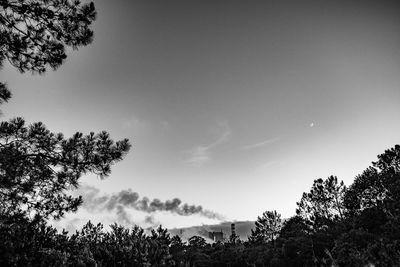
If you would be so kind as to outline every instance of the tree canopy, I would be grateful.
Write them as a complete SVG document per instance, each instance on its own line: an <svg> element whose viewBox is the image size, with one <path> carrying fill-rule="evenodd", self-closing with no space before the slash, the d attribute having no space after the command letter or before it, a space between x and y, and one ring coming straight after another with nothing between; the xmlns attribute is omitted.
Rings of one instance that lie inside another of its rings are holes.
<svg viewBox="0 0 400 267"><path fill-rule="evenodd" d="M258 217L255 223L255 229L251 231L251 235L249 238L250 241L256 243L262 243L273 242L278 236L281 229L282 225L281 215L275 211L267 211L262 214L263 215Z"/></svg>
<svg viewBox="0 0 400 267"><path fill-rule="evenodd" d="M326 180L320 179L315 180L309 193L303 193L301 200L297 203L298 207L296 211L297 215L301 216L311 227L313 229L326 225L335 220L344 218L344 212L343 199L346 189L343 181L339 182L336 176L329 176Z"/></svg>
<svg viewBox="0 0 400 267"><path fill-rule="evenodd" d="M75 211L82 201L81 197L73 197L66 192L77 187L79 179L83 174L92 173L104 177L109 175L113 164L121 160L129 150L130 145L127 139L116 142L112 140L107 132L84 134L78 132L70 138L66 138L60 133L52 133L41 122L27 125L21 117L0 124L0 212L2 216L21 216L27 218L37 218L46 219L50 217L59 218L66 212ZM44 73L47 68L57 69L66 59L66 48L70 47L74 49L90 44L93 38L93 32L90 26L97 16L93 2L82 3L78 0L0 0L0 67L6 60L21 72ZM11 95L5 83L0 83L0 104L10 99Z"/></svg>
<svg viewBox="0 0 400 267"><path fill-rule="evenodd" d="M70 47L74 49L90 44L93 39L93 31L90 27L96 16L96 11L93 2L87 3L82 3L78 0L0 0L0 67L5 60L22 72L30 71L34 73L44 73L47 68L57 69L66 59L66 47ZM11 95L5 83L0 83L0 103L9 99Z"/></svg>
<svg viewBox="0 0 400 267"><path fill-rule="evenodd" d="M89 172L104 177L110 174L112 164L121 160L129 150L130 145L127 139L115 143L105 131L98 134L91 133L87 135L76 133L70 138L66 138L61 134L55 134L51 132L41 123L35 123L27 126L23 119L17 118L0 124L0 212L9 214L22 213L32 216L37 215L46 218L50 216L60 218L65 212L75 211L82 202L81 198L74 198L66 193L67 189L77 188L80 176Z"/></svg>
<svg viewBox="0 0 400 267"><path fill-rule="evenodd" d="M66 57L65 46L69 46L76 49L77 47L91 43L93 36L93 32L90 28L91 23L96 19L96 13L93 1L87 4L83 4L78 0L30 0L26 1L12 0L0 0L0 26L0 61L6 59L14 66L22 72L29 71L43 73L47 67L56 68L62 64Z"/></svg>

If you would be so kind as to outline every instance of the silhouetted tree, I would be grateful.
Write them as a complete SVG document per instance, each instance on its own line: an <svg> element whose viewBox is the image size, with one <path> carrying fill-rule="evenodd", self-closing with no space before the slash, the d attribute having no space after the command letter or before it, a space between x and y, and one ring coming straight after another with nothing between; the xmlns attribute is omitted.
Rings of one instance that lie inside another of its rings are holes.
<svg viewBox="0 0 400 267"><path fill-rule="evenodd" d="M59 218L66 212L75 211L82 201L81 197L73 197L66 192L78 186L79 179L83 174L93 173L106 178L110 173L110 167L125 156L131 146L127 139L114 143L106 132L84 135L77 133L70 138L66 138L61 134L52 133L41 123L26 125L23 119L17 118L0 124L0 237L0 266L96 266L96 258L100 262L113 257L100 257L104 254L112 255L113 250L109 248L104 240L115 240L114 235L103 234L100 226L96 227L89 223L78 233L68 238L66 231L59 235L56 230L45 223L48 217ZM92 2L86 4L73 0L0 0L0 68L6 60L21 72L44 73L48 67L55 69L63 63L66 57L66 47L77 48L88 44L92 41L93 33L90 27L95 18L96 12ZM8 101L11 95L5 83L0 83L0 104Z"/></svg>
<svg viewBox="0 0 400 267"><path fill-rule="evenodd" d="M0 266L64 266L70 257L66 252L70 246L69 238L66 231L60 233L54 228L48 225L42 220L35 221L33 222L24 218L18 218L18 220L14 219L12 224L0 223Z"/></svg>
<svg viewBox="0 0 400 267"><path fill-rule="evenodd" d="M75 211L82 199L68 196L65 191L78 185L78 180L84 173L94 173L103 177L108 175L112 164L122 159L129 149L129 142L125 140L114 143L105 132L96 135L92 133L86 136L78 132L71 138L65 139L62 134L56 134L49 132L40 122L26 127L21 117L7 122L3 122L0 126L0 213L12 215L23 213L32 217L36 215L46 218L51 215L58 218L68 211ZM68 0L51 0L19 1L0 0L0 67L5 60L22 72L29 71L36 73L44 73L48 67L55 69L63 63L66 57L65 47L76 48L87 45L92 41L93 33L90 27L96 16L94 4ZM0 83L0 103L8 100L12 96L4 83Z"/></svg>
<svg viewBox="0 0 400 267"><path fill-rule="evenodd" d="M343 265L363 265L372 263L378 266L397 266L400 261L400 170L400 146L396 145L395 147L387 150L382 154L378 156L378 161L373 162L373 166L366 169L362 174L357 176L352 184L346 192L344 199L344 203L348 211L347 216L347 220L350 226L349 230L339 235L335 243L334 254L338 262Z"/></svg>
<svg viewBox="0 0 400 267"><path fill-rule="evenodd" d="M205 239L203 237L199 236L192 236L188 241L188 245L190 248L201 249L205 247L206 247L207 244Z"/></svg>
<svg viewBox="0 0 400 267"><path fill-rule="evenodd" d="M6 85L6 84L0 82L0 104L4 104L3 103L8 101L11 97L11 93L8 89ZM1 68L1 64L0 66Z"/></svg>
<svg viewBox="0 0 400 267"><path fill-rule="evenodd" d="M186 247L181 238L177 235L176 235L171 238L170 250L170 253L175 264L175 266L183 266L185 262L184 253L185 255L185 249Z"/></svg>
<svg viewBox="0 0 400 267"><path fill-rule="evenodd" d="M123 158L129 150L130 145L127 139L114 143L105 131L98 134L91 133L85 136L78 132L68 139L61 134L53 134L41 123L37 123L27 126L22 118L17 118L0 124L0 213L11 215L22 214L29 217L39 216L45 218L51 217L60 218L65 212L75 211L82 201L81 197L73 197L67 193L68 189L76 188L80 177L84 174L91 173L104 177L111 173L111 165Z"/></svg>
<svg viewBox="0 0 400 267"><path fill-rule="evenodd" d="M96 17L96 13L93 2L83 4L79 1L63 0L48 0L20 1L0 0L0 23L2 26L0 32L0 49L1 61L6 59L14 66L22 72L29 71L43 73L48 66L54 69L60 66L66 57L65 46L69 46L75 49L80 46L89 44L92 40L93 32L89 27Z"/></svg>
<svg viewBox="0 0 400 267"><path fill-rule="evenodd" d="M130 230L116 224L115 224L110 227L112 227L112 231L106 235L105 244L107 244L107 248L110 253L109 262L104 266L150 266L149 252L149 248L148 237L144 232L144 231L141 227L135 226Z"/></svg>
<svg viewBox="0 0 400 267"><path fill-rule="evenodd" d="M326 226L334 220L343 219L345 210L343 202L343 198L346 190L346 188L342 180L339 184L336 176L329 176L326 180L320 179L315 180L313 185L309 193L303 193L301 200L297 203L298 207L296 211L297 215L303 218L310 226L314 231L320 227Z"/></svg>
<svg viewBox="0 0 400 267"><path fill-rule="evenodd" d="M50 0L20 1L0 0L0 67L6 58L8 62L22 72L29 71L36 73L43 73L49 67L55 69L61 65L66 58L65 46L69 46L76 50L79 46L84 46L92 42L93 36L93 32L90 28L91 23L96 19L96 12L93 2L87 3L81 3L80 1L64 0ZM9 100L11 94L4 83L0 83L0 102Z"/></svg>
<svg viewBox="0 0 400 267"><path fill-rule="evenodd" d="M260 218L260 215L255 223L255 229L251 231L251 235L248 240L252 243L265 243L270 242L274 243L275 240L278 236L282 226L281 215L275 211L265 211Z"/></svg>
<svg viewBox="0 0 400 267"><path fill-rule="evenodd" d="M382 154L378 155L378 161L374 162L373 161L373 166L377 168L382 172L386 172L399 173L400 171L400 145L395 145L394 147L387 150Z"/></svg>
<svg viewBox="0 0 400 267"><path fill-rule="evenodd" d="M203 237L199 236L192 236L188 241L188 247L186 253L186 259L189 266L210 266L210 257L206 252L207 248L211 247L206 243L206 241Z"/></svg>
<svg viewBox="0 0 400 267"><path fill-rule="evenodd" d="M310 266L313 261L313 243L309 235L310 231L309 227L305 221L299 216L293 216L284 222L281 230L279 238L276 242L280 244L282 251L283 262L284 262L286 266Z"/></svg>
<svg viewBox="0 0 400 267"><path fill-rule="evenodd" d="M239 267L247 265L245 259L244 255L244 251L245 247L241 242L229 242L224 244L220 243L214 243L212 247L211 258L214 266L229 266L233 267L235 266Z"/></svg>
<svg viewBox="0 0 400 267"><path fill-rule="evenodd" d="M384 180L385 176L380 174L376 168L370 167L360 175L356 176L355 180L346 193L344 198L346 207L351 213L358 213L365 209L370 208L374 208L381 207L386 196L389 190L385 184Z"/></svg>
<svg viewBox="0 0 400 267"><path fill-rule="evenodd" d="M162 228L161 225L156 229L152 229L150 238L149 239L149 258L151 266L172 266L174 262L173 263L172 257L170 254L169 248L171 243L171 239L167 229Z"/></svg>
<svg viewBox="0 0 400 267"><path fill-rule="evenodd" d="M362 210L370 208L377 208L382 210L390 217L396 216L400 211L400 145L396 145L395 147L385 151L386 152L378 156L378 161L373 162L373 166L365 170L362 174L357 176L345 196L345 204L351 213L360 213Z"/></svg>

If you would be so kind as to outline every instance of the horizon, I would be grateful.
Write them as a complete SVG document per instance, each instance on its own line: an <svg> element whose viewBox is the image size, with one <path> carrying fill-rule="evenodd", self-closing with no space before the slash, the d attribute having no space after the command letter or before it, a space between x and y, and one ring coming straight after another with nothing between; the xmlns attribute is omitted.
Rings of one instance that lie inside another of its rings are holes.
<svg viewBox="0 0 400 267"><path fill-rule="evenodd" d="M95 35L93 43L76 51L68 51L68 60L56 71L49 71L42 75L22 74L8 64L3 65L1 77L13 91L13 98L1 108L3 121L20 115L29 123L41 121L52 131L70 136L77 131L85 133L107 130L114 140L129 138L133 146L126 158L113 166L111 176L102 180L91 174L81 178L81 187L73 194L83 194L86 203L75 213L67 214L62 220L53 223L59 227L79 228L89 220L107 225L116 222L126 225L136 224L146 228L161 224L169 229L236 221L255 221L265 210L277 210L285 219L293 216L302 193L309 191L314 180L334 175L348 186L377 156L400 142L398 119L400 115L400 20L395 2L346 2L324 3L313 1L279 3L271 1L259 1L243 4L235 0L228 4L217 1L186 2L182 1L121 1L117 3L100 0L95 2L98 15L93 27Z"/></svg>

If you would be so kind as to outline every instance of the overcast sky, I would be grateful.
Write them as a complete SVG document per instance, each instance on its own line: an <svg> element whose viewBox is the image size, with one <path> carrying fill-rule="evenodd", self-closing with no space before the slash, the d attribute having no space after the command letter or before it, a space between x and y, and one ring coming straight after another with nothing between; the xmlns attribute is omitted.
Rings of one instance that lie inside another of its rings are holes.
<svg viewBox="0 0 400 267"><path fill-rule="evenodd" d="M43 121L51 131L62 132L69 136L76 131L84 132L108 130L114 139L129 138L134 146L125 160L114 166L111 176L104 181L90 175L81 180L85 187L98 189L97 193L111 195L129 188L143 197L158 198L162 201L178 197L183 203L200 205L223 216L213 220L204 216L185 216L163 212L148 213L126 209L129 220L144 226L155 222L171 227L231 220L254 220L266 210L277 210L285 218L293 215L303 192L309 191L314 179L336 175L348 184L382 152L400 142L400 9L398 4L387 1L124 1L95 0L98 16L94 25L95 39L90 46L69 52L65 64L56 71L49 71L43 76L19 73L6 64L0 74L14 94L10 102L2 106L2 120L21 115L29 122ZM107 223L118 219L118 211L88 212L83 209L77 214L68 215L65 221L90 219Z"/></svg>

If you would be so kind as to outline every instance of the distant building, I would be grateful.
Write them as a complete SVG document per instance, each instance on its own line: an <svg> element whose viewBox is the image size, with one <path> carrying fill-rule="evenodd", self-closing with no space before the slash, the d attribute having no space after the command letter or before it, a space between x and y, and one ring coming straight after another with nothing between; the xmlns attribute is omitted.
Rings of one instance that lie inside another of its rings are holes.
<svg viewBox="0 0 400 267"><path fill-rule="evenodd" d="M222 242L223 240L223 234L222 230L219 232L209 232L208 235L209 233L209 238L213 240L214 242L218 242L218 241Z"/></svg>

